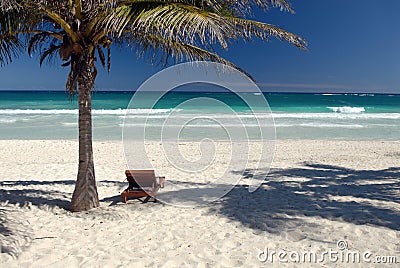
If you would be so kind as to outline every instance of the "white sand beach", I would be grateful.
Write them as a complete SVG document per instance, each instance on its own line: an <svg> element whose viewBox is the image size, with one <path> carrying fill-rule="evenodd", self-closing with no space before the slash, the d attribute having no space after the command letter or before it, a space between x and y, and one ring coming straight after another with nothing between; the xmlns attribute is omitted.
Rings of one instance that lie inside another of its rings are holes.
<svg viewBox="0 0 400 268"><path fill-rule="evenodd" d="M400 263L400 141L362 141L286 140L278 142L272 167L264 184L255 193L249 193L246 186L248 179L241 182L228 194L215 202L196 207L183 208L166 204L133 200L123 203L120 193L128 185L123 176L126 165L121 141L94 141L96 178L101 206L90 211L72 214L68 209L77 170L77 141L0 140L0 267L186 267L267 267L296 266L300 264L305 267L398 267L399 264L377 263L390 260L384 256L395 256ZM192 178L182 178L170 172L166 163L163 173L169 181L195 183ZM358 252L363 260L347 263L339 257L341 252ZM319 257L316 262L296 260L296 252L300 255L306 252L313 252ZM337 261L322 253L337 250ZM193 144L182 144L183 152L193 150ZM260 250L269 252L268 260L262 262L263 255ZM272 251L287 253L279 260L277 254L271 255ZM157 154L151 154L154 161L165 161ZM347 248L341 251L338 247L338 241ZM245 171L245 177L252 173L250 169Z"/></svg>

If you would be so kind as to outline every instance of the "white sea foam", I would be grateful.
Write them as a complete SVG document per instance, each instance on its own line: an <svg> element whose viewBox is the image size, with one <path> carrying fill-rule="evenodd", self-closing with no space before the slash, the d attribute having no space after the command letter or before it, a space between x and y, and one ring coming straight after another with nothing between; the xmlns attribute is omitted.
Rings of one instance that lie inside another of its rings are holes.
<svg viewBox="0 0 400 268"><path fill-rule="evenodd" d="M357 107L343 106L341 107L326 107L329 109L333 111L333 112L340 113L360 113L365 112L365 108L363 107Z"/></svg>
<svg viewBox="0 0 400 268"><path fill-rule="evenodd" d="M128 114L126 115L127 116L123 115L118 118L122 119L126 118L130 119L137 118L144 118L159 119L163 119L168 117L168 114ZM175 114L172 116L176 117L177 115Z"/></svg>
<svg viewBox="0 0 400 268"><path fill-rule="evenodd" d="M374 94L368 93L365 93L361 94L354 94L354 95L363 97L368 96L372 96L372 97L376 95Z"/></svg>
<svg viewBox="0 0 400 268"><path fill-rule="evenodd" d="M400 113L284 113L274 112L270 114L267 113L263 114L238 114L237 117L245 119L248 118L263 118L270 118L271 116L275 119L281 119L279 118L288 119L292 119L290 118L297 119L400 119ZM212 117L219 118L225 118L234 117L237 115L230 115L216 114Z"/></svg>
<svg viewBox="0 0 400 268"><path fill-rule="evenodd" d="M367 127L359 124L347 124L325 123L316 122L314 123L295 123L297 122L289 123L279 123L275 122L275 127L301 127L324 128L351 128L349 129L358 128L362 128ZM197 128L219 128L223 127L234 128L259 128L260 126L256 124L242 123L244 124L224 124L220 125L216 124L207 124L189 125L185 125L184 129ZM139 123L121 123L117 125L120 127L136 127L143 126L143 124ZM162 128L166 126L161 123L149 123L145 126L149 128L155 127ZM178 124L169 124L168 127L182 127L182 125ZM385 126L387 125L382 125Z"/></svg>
<svg viewBox="0 0 400 268"><path fill-rule="evenodd" d="M273 117L276 119L280 118L284 118L291 119L289 118L298 119L400 119L400 113L356 113L352 114L348 113L273 113Z"/></svg>
<svg viewBox="0 0 400 268"><path fill-rule="evenodd" d="M105 114L116 115L114 114L121 115L136 115L140 114L144 115L151 114L151 115L156 114L165 114L169 113L173 111L175 112L179 112L181 110L179 109L119 109L115 110L93 110L93 114Z"/></svg>
<svg viewBox="0 0 400 268"><path fill-rule="evenodd" d="M270 113L260 114L241 113L235 114L217 114L219 113L211 114L202 114L207 117L218 119L218 118L223 119L235 118L246 119L268 118L281 119L351 119L366 119L364 120L373 119L400 119L400 113L281 113L276 112L269 114ZM170 115L168 114L150 114L149 116L145 114L131 114L127 115L127 120L142 119L163 119L169 116L172 118L193 118L198 114L182 113L177 114ZM124 115L119 118L123 119Z"/></svg>
<svg viewBox="0 0 400 268"><path fill-rule="evenodd" d="M343 124L327 123L323 123L318 122L314 123L301 123L299 124L295 123L289 124L291 123L282 124L278 123L274 125L277 127L304 127L323 128L364 128L365 126L358 124Z"/></svg>
<svg viewBox="0 0 400 268"><path fill-rule="evenodd" d="M1 118L0 119L0 123L14 123L18 120L15 119Z"/></svg>
<svg viewBox="0 0 400 268"><path fill-rule="evenodd" d="M169 124L168 127L182 127L182 129L189 128L236 128L234 127L240 128L247 127L245 128L252 127L259 128L260 126L256 124L215 124L217 123L213 124L209 123L211 124L201 124L193 125L195 124L186 125L182 126L182 124ZM124 123L121 123L117 126L124 127L130 127L143 126L143 124L128 123L122 124ZM167 127L163 124L147 124L147 127Z"/></svg>
<svg viewBox="0 0 400 268"><path fill-rule="evenodd" d="M19 114L27 115L31 115L48 114L52 115L53 114L78 114L78 110L67 110L69 109L61 110L51 110L31 109L14 109L16 110L10 109L3 109L5 110L0 110L0 114L7 115L21 115Z"/></svg>
<svg viewBox="0 0 400 268"><path fill-rule="evenodd" d="M287 119L366 119L400 119L400 113L363 113L364 109L363 107L331 107L332 111L337 110L339 112L325 113L287 113L283 112L263 113L248 113L226 114L217 112L212 114L207 113L202 115L212 118L230 118L251 119L262 118ZM199 113L186 113L186 111L175 109L132 109L128 110L124 109L116 109L114 110L93 110L93 115L118 115L120 119L124 119L126 114L127 119L141 118L162 119L171 116L174 118L191 118ZM19 117L25 115L31 116L40 115L77 115L79 110L66 110L42 110L38 109L26 110L19 109L15 110L7 109L0 110L0 117L2 114L6 118L0 118L0 122L5 123L14 123L18 120L28 120L28 118L9 118L9 116L15 115ZM345 111L354 111L352 112L343 112Z"/></svg>

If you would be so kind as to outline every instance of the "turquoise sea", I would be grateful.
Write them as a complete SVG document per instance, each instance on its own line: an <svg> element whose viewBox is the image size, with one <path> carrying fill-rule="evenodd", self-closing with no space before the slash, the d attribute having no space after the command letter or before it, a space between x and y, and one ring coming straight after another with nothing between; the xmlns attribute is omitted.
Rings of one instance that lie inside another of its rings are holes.
<svg viewBox="0 0 400 268"><path fill-rule="evenodd" d="M337 94L263 93L269 103L275 123L277 139L340 139L363 140L400 140L400 95L374 94ZM0 91L0 139L77 139L77 96L70 99L66 92L59 91ZM120 140L127 107L134 92L106 92L98 91L93 93L93 110L94 140ZM204 93L198 92L183 92L177 91L166 94L150 112L146 107L130 107L129 116L138 117L151 115L159 120L153 121L162 126L163 120L181 103L194 98L205 97L214 99L224 102L234 110L245 125L250 112L248 108L238 97L231 93L223 92ZM217 116L224 116L224 112L210 102L196 107L187 106L183 109L175 110L178 114L201 114L206 111ZM200 128L208 128L203 122ZM153 93L148 92L150 100Z"/></svg>

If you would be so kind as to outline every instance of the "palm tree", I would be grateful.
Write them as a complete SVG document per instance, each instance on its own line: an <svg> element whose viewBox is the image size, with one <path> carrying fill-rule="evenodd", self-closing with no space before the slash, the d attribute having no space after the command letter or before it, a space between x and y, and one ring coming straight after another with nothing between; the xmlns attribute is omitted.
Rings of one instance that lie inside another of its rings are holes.
<svg viewBox="0 0 400 268"><path fill-rule="evenodd" d="M62 66L70 68L66 86L68 94L78 94L79 114L79 165L77 179L71 203L71 211L83 211L99 206L99 202L95 179L92 144L91 94L97 74L96 63L98 59L103 68L110 69L110 48L112 44L123 47L134 46L142 53L147 53L167 64L172 57L177 61L208 60L222 63L237 67L212 51L217 44L226 50L229 41L241 39L248 40L255 38L266 40L273 37L286 41L304 50L306 43L301 37L269 24L246 19L255 7L266 10L273 6L294 13L287 0L110 0L2 0L0 7L0 64L6 64L19 54L21 48L26 46L29 54L38 52L40 56L40 64L58 55L63 62Z"/></svg>

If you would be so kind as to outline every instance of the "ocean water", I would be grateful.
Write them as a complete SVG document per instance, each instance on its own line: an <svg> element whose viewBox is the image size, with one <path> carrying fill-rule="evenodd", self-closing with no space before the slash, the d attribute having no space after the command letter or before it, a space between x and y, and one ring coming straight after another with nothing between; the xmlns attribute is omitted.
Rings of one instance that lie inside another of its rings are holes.
<svg viewBox="0 0 400 268"><path fill-rule="evenodd" d="M263 93L270 106L277 139L339 139L362 140L400 140L400 95L370 94L305 94ZM153 128L158 130L163 127L164 121L172 114L180 118L190 118L197 115L213 114L213 120L204 119L194 123L190 126L196 131L189 131L187 135L199 138L206 135L217 138L221 135L221 128L215 121L223 118L223 124L243 124L251 128L257 128L257 123L253 118L251 110L242 100L232 93L222 92L205 93L197 92L183 92L179 91L167 93L151 110L145 101L127 109L134 92L100 92L93 92L93 110L94 140L121 140L124 124L129 124L131 128L138 127L146 120L150 135ZM77 97L70 98L65 92L57 91L0 91L0 139L76 139L78 124ZM210 99L225 103L235 114L227 113L225 105L217 105L214 101L197 103L189 101L199 98ZM149 104L154 98L154 93L148 92ZM265 107L251 107L256 114L258 109L265 111ZM158 134L146 136L149 139L159 139ZM262 97L256 93L246 93ZM128 111L128 119L124 118Z"/></svg>

